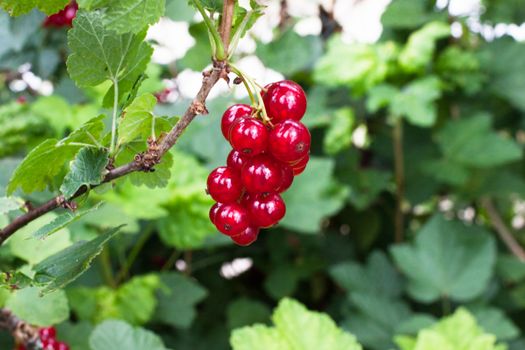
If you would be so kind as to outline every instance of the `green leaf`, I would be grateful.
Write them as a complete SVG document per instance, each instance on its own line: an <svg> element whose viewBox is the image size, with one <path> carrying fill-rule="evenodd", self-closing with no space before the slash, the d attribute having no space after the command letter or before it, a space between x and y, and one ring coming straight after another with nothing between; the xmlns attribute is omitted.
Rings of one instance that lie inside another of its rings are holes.
<svg viewBox="0 0 525 350"><path fill-rule="evenodd" d="M423 71L432 60L436 46L437 41L443 38L450 36L450 25L447 23L434 21L427 24L419 30L412 33L409 38L407 43L400 53L399 56L399 64L405 71L411 73Z"/></svg>
<svg viewBox="0 0 525 350"><path fill-rule="evenodd" d="M350 108L343 108L336 111L326 133L323 146L326 153L332 155L336 154L351 146L352 140L352 133L355 122L355 116L353 112Z"/></svg>
<svg viewBox="0 0 525 350"><path fill-rule="evenodd" d="M102 121L103 115L89 121L82 126L71 133L68 137L58 141L55 139L49 139L45 141L32 150L14 171L7 188L7 194L12 194L19 186L24 192L29 193L46 189L61 172L65 164L74 157L74 156L81 147L74 143L83 143L93 145L93 139L97 140L100 139L104 126Z"/></svg>
<svg viewBox="0 0 525 350"><path fill-rule="evenodd" d="M271 328L259 325L237 329L231 335L230 342L234 350L289 350L293 349L308 350L358 350L362 349L353 336L338 329L335 323L325 314L309 311L301 304L291 299L283 299L279 304L272 317L275 327Z"/></svg>
<svg viewBox="0 0 525 350"><path fill-rule="evenodd" d="M39 263L34 267L35 275L34 279L38 282L46 285L42 292L47 293L64 287L76 279L89 268L92 262L101 252L105 244L119 231L120 227L116 227L102 234L98 237L88 242L84 241L77 242L71 246L47 258Z"/></svg>
<svg viewBox="0 0 525 350"><path fill-rule="evenodd" d="M67 67L71 78L81 87L98 85L108 80L119 85L120 95L130 90L133 84L128 81L134 82L140 74L144 71L152 53L152 48L144 42L145 30L137 35L129 34L119 35L105 28L103 24L103 18L101 12L89 12L79 11L75 20L73 29L68 32L68 44L71 49L71 53L67 61ZM120 85L123 80L127 82L125 86Z"/></svg>
<svg viewBox="0 0 525 350"><path fill-rule="evenodd" d="M210 64L210 58L212 54L210 47L208 31L204 23L196 23L189 26L190 35L195 39L195 45L188 50L183 58L177 61L181 66L181 68L188 68L193 70L200 71Z"/></svg>
<svg viewBox="0 0 525 350"><path fill-rule="evenodd" d="M18 16L30 12L33 8L37 8L41 11L47 14L52 14L57 12L65 7L69 2L69 0L2 0L0 3L0 7L6 11L12 16Z"/></svg>
<svg viewBox="0 0 525 350"><path fill-rule="evenodd" d="M195 15L195 10L189 5L187 1L175 0L168 0L166 5L165 16L169 18L174 21L178 21L191 22L191 21Z"/></svg>
<svg viewBox="0 0 525 350"><path fill-rule="evenodd" d="M514 140L505 137L494 132L491 127L491 119L489 115L485 114L479 114L472 117L449 121L438 134L438 143L446 158L451 161L467 166L479 168L486 168L498 166L521 159L522 155L522 149Z"/></svg>
<svg viewBox="0 0 525 350"><path fill-rule="evenodd" d="M469 308L472 313L483 330L495 335L498 340L505 340L507 341L515 339L521 334L520 330L509 317L508 318L502 310L492 307L481 306L483 307L477 307Z"/></svg>
<svg viewBox="0 0 525 350"><path fill-rule="evenodd" d="M69 317L69 309L67 297L63 290L41 296L40 290L35 287L30 287L15 291L7 301L6 306L18 317L31 324L38 326L47 326L60 323Z"/></svg>
<svg viewBox="0 0 525 350"><path fill-rule="evenodd" d="M293 29L289 29L276 39L267 44L257 44L256 54L266 66L289 76L299 71L309 68L315 63L322 52L322 43L319 36L299 36Z"/></svg>
<svg viewBox="0 0 525 350"><path fill-rule="evenodd" d="M119 133L118 141L120 145L132 141L140 136L145 139L150 135L152 135L152 124L154 120L153 109L156 104L156 98L151 94L144 94L144 95L137 97L125 110L122 118L119 124L118 135Z"/></svg>
<svg viewBox="0 0 525 350"><path fill-rule="evenodd" d="M155 315L155 320L171 325L178 328L186 329L190 327L196 315L195 306L207 296L207 291L195 281L179 273L164 273L160 275L162 286L157 293L158 299L158 303Z"/></svg>
<svg viewBox="0 0 525 350"><path fill-rule="evenodd" d="M159 337L153 333L142 328L132 326L122 321L110 320L102 323L95 328L89 339L91 350L113 350L117 349L136 350L168 350L164 345Z"/></svg>
<svg viewBox="0 0 525 350"><path fill-rule="evenodd" d="M428 14L425 8L425 1L420 1L414 2L411 0L393 0L388 6L382 16L381 19L382 25L389 28L402 29L412 29L426 23Z"/></svg>
<svg viewBox="0 0 525 350"><path fill-rule="evenodd" d="M68 344L71 349L78 350L91 350L89 343L89 337L95 327L88 322L83 321L79 322L64 322L57 326L57 333L60 334L60 340Z"/></svg>
<svg viewBox="0 0 525 350"><path fill-rule="evenodd" d="M142 172L136 172L129 174L129 179L132 184L136 186L145 186L151 189L160 187L162 188L167 186L171 177L171 170L173 166L173 157L170 153L166 153L162 158L161 162L154 167L154 172L150 172L146 173Z"/></svg>
<svg viewBox="0 0 525 350"><path fill-rule="evenodd" d="M333 160L312 157L304 173L294 179L294 184L283 196L286 202L287 208L287 213L285 217L281 222L284 227L305 233L316 233L323 219L337 212L343 205L347 194L345 188L335 184L332 175L335 165ZM318 203L315 207L310 203Z"/></svg>
<svg viewBox="0 0 525 350"><path fill-rule="evenodd" d="M417 126L424 127L429 127L435 124L437 117L437 111L436 100L441 97L441 82L437 77L431 76L415 80L406 86L397 94L393 98L390 105L390 111L392 115L405 117L409 122Z"/></svg>
<svg viewBox="0 0 525 350"><path fill-rule="evenodd" d="M466 301L475 298L484 291L492 275L496 253L495 242L488 232L476 226L467 226L457 221L448 221L438 214L431 219L420 231L417 235L414 244L400 244L391 248L391 252L399 267L408 279L408 291L410 295L419 301L429 303L443 297L450 298L456 301Z"/></svg>
<svg viewBox="0 0 525 350"><path fill-rule="evenodd" d="M109 162L109 152L105 149L97 149L86 147L80 150L71 164L71 167L68 173L65 177L61 186L60 190L66 199L72 198L81 187L86 186L90 189L90 186L99 185L102 181L104 177L104 172Z"/></svg>
<svg viewBox="0 0 525 350"><path fill-rule="evenodd" d="M520 0L483 0L482 3L483 9L482 18L483 22L487 21L493 24L505 23L509 23L521 24L525 22L525 11L523 4Z"/></svg>
<svg viewBox="0 0 525 350"><path fill-rule="evenodd" d="M14 198L0 197L0 215L1 215L17 210L21 208L21 204L16 200Z"/></svg>
<svg viewBox="0 0 525 350"><path fill-rule="evenodd" d="M443 319L432 327L423 330L419 332L416 338L408 337L396 337L396 342L402 350L506 350L506 345L496 345L496 336L486 333L478 326L475 319L469 312L462 308L460 308L452 315Z"/></svg>
<svg viewBox="0 0 525 350"><path fill-rule="evenodd" d="M237 328L256 323L265 323L270 320L271 312L267 305L259 301L246 298L239 298L241 299L236 299L229 304L227 310L227 319L228 327L231 329Z"/></svg>
<svg viewBox="0 0 525 350"><path fill-rule="evenodd" d="M104 17L104 25L109 29L114 31L119 34L129 33L130 32L137 33L147 26L156 23L164 13L166 0L120 0L111 3Z"/></svg>
<svg viewBox="0 0 525 350"><path fill-rule="evenodd" d="M67 211L67 212L58 216L53 220L47 224L41 227L32 234L32 237L36 239L44 239L53 234L57 232L83 217L83 216L99 209L101 202L92 208L88 208L74 212Z"/></svg>
<svg viewBox="0 0 525 350"><path fill-rule="evenodd" d="M33 221L21 229L7 241L13 255L23 259L33 265L71 245L70 234L68 228L62 228L53 235L44 240L36 239L32 237L34 232L56 219L57 215L53 213L49 213Z"/></svg>

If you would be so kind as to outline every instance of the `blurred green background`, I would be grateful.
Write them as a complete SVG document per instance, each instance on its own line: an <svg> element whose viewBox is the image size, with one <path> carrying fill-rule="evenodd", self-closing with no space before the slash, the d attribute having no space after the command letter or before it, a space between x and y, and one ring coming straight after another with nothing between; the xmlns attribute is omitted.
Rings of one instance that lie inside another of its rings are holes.
<svg viewBox="0 0 525 350"><path fill-rule="evenodd" d="M220 133L220 116L231 103L248 101L241 88L219 83L208 102L209 115L197 117L171 153L173 161L163 163L155 174L132 175L96 190L89 199L106 203L45 241L27 240L28 235L57 216L51 213L26 227L0 249L0 267L4 272L27 268L76 241L92 239L109 227L126 224L83 276L45 303L27 288L18 292L26 310L46 309L46 320L58 324L59 337L69 342L73 350L89 350L88 340L95 327L106 319L118 319L151 330L169 347L176 350L229 349L232 330L256 323L270 324L272 311L285 296L299 301L310 309L327 313L343 330L354 334L366 350L439 350L525 349L525 264L519 260L525 240L525 189L523 147L525 140L525 43L525 8L522 1L485 0L468 5L459 1L400 0L310 1L269 1L266 13L240 44L237 64L263 84L286 77L300 83L308 94L308 110L304 121L312 133L312 161L286 194L287 215L278 227L263 231L254 245L245 248L234 246L228 238L216 232L207 215L212 201L204 192L208 171L224 163L230 147ZM65 29L41 28L45 15L36 11L13 19L0 10L0 197L4 192L11 173L29 151L47 138L61 138L105 109L100 109L108 85L79 90L68 76L64 65L68 52ZM159 100L154 112L164 117L181 115L200 85L202 71L211 61L206 29L185 0L168 0L165 18L148 32L156 50L139 93L155 93ZM311 349L305 345L288 348L271 339L266 343L244 334L235 349ZM149 188L147 176L172 171L165 188ZM38 204L57 192L48 191L18 196ZM308 339L315 322L304 322L299 338ZM10 336L0 332L1 349L11 349ZM0 227L18 214L0 211ZM450 324L435 323L459 309ZM0 289L0 305L10 293ZM352 349L341 344L326 349ZM17 308L11 297L7 306Z"/></svg>

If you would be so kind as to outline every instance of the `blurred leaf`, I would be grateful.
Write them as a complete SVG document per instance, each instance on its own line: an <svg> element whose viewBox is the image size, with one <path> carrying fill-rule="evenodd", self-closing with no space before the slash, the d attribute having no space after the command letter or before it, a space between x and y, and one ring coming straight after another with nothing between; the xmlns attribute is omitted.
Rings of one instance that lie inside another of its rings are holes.
<svg viewBox="0 0 525 350"><path fill-rule="evenodd" d="M346 194L344 187L335 184L332 176L335 164L333 160L312 157L304 173L295 178L293 185L283 196L287 206L287 213L281 223L284 227L305 233L317 233L321 223L324 218L337 212L343 205ZM311 203L316 203L316 206L312 206Z"/></svg>
<svg viewBox="0 0 525 350"><path fill-rule="evenodd" d="M14 198L0 197L0 215L4 214L17 210L21 208L21 203L20 203Z"/></svg>
<svg viewBox="0 0 525 350"><path fill-rule="evenodd" d="M60 340L68 344L72 350L92 350L89 345L89 337L92 332L94 327L88 322L82 321L73 323L71 322L64 322L58 325L57 326L57 332L60 336Z"/></svg>
<svg viewBox="0 0 525 350"><path fill-rule="evenodd" d="M436 65L436 68L441 78L450 84L454 87L456 86L464 89L468 95L480 91L485 80L485 76L481 69L479 60L474 52L463 50L456 46L451 46L444 50L438 58Z"/></svg>
<svg viewBox="0 0 525 350"><path fill-rule="evenodd" d="M515 325L511 319L507 317L503 311L499 309L491 307L480 307L468 308L473 314L482 329L496 336L498 340L505 341L516 339L521 333L519 328Z"/></svg>
<svg viewBox="0 0 525 350"><path fill-rule="evenodd" d="M414 244L399 244L391 248L391 252L400 269L408 276L408 293L417 300L428 304L440 298L450 298L457 301L465 301L470 300L481 294L486 287L492 274L495 261L496 249L494 239L484 230L475 226L466 226L462 223L454 221L448 221L437 213L418 233Z"/></svg>
<svg viewBox="0 0 525 350"><path fill-rule="evenodd" d="M396 29L412 29L418 27L423 24L428 20L428 14L425 8L425 1L419 1L415 2L411 0L393 0L388 6L382 16L381 19L383 26Z"/></svg>
<svg viewBox="0 0 525 350"><path fill-rule="evenodd" d="M432 60L436 46L437 41L443 38L450 36L450 25L447 23L435 21L425 24L425 26L411 34L406 45L399 54L399 64L405 71L411 73L423 71Z"/></svg>
<svg viewBox="0 0 525 350"><path fill-rule="evenodd" d="M210 58L212 54L209 41L208 31L204 23L198 23L190 25L189 30L190 34L195 40L195 45L188 50L183 58L178 61L182 69L183 68L188 68L197 71L201 71L210 64Z"/></svg>
<svg viewBox="0 0 525 350"><path fill-rule="evenodd" d="M162 286L157 293L158 297L158 303L155 315L155 320L168 324L174 327L185 329L190 327L196 315L195 306L207 296L207 291L199 284L190 278L178 273L164 273L160 275Z"/></svg>
<svg viewBox="0 0 525 350"><path fill-rule="evenodd" d="M376 201L376 200L383 191L390 189L392 174L388 172L372 169L356 169L356 171L349 174L346 179L342 179L343 181L348 182L349 186L348 201L357 209L362 210L367 208Z"/></svg>
<svg viewBox="0 0 525 350"><path fill-rule="evenodd" d="M261 43L257 45L256 53L257 57L261 59L265 66L280 72L285 75L290 76L297 72L310 67L316 61L322 52L322 43L320 37L316 36L300 36L291 28L284 32L276 39L267 44Z"/></svg>
<svg viewBox="0 0 525 350"><path fill-rule="evenodd" d="M353 336L338 329L335 323L325 314L309 311L301 304L291 299L283 299L279 304L272 317L275 328L258 325L238 329L233 332L230 341L234 350L257 350L261 349L284 350L296 349L307 350L358 350L362 349Z"/></svg>
<svg viewBox="0 0 525 350"><path fill-rule="evenodd" d="M87 242L83 241L77 242L65 249L47 258L39 263L34 267L35 275L34 279L38 282L46 285L42 292L47 293L64 287L76 279L89 268L92 262L101 252L105 244L120 230L119 226L100 235L97 238Z"/></svg>
<svg viewBox="0 0 525 350"><path fill-rule="evenodd" d="M446 158L454 162L468 166L483 168L498 166L503 164L521 159L522 153L521 147L513 140L499 135L492 130L490 116L485 114L479 114L472 117L449 121L439 132L437 140Z"/></svg>
<svg viewBox="0 0 525 350"><path fill-rule="evenodd" d="M47 326L60 323L69 317L69 309L68 302L65 292L60 290L41 296L39 288L33 287L29 287L14 292L6 302L6 307L12 311L16 316L32 325L41 326Z"/></svg>
<svg viewBox="0 0 525 350"><path fill-rule="evenodd" d="M293 295L298 285L299 278L298 271L291 266L287 265L288 266L280 266L270 272L264 282L264 286L265 290L273 299L278 300L284 297L291 296Z"/></svg>
<svg viewBox="0 0 525 350"><path fill-rule="evenodd" d="M497 260L496 267L497 275L502 278L505 282L510 283L516 283L522 281L525 277L525 264L514 256L509 254L499 254Z"/></svg>
<svg viewBox="0 0 525 350"><path fill-rule="evenodd" d="M367 92L367 96L366 107L369 112L374 113L378 111L382 108L388 107L391 103L394 98L400 93L399 89L389 84L384 83L376 86L372 88Z"/></svg>
<svg viewBox="0 0 525 350"><path fill-rule="evenodd" d="M33 8L37 8L41 11L47 14L52 14L57 12L65 7L69 2L69 0L3 0L0 3L0 7L13 16L18 16L30 12Z"/></svg>
<svg viewBox="0 0 525 350"><path fill-rule="evenodd" d="M83 147L77 154L71 164L69 172L66 175L60 188L60 190L66 199L73 197L76 192L83 186L87 186L88 190L92 186L99 185L102 181L104 177L104 172L109 162L109 152L105 149L95 149L88 147Z"/></svg>
<svg viewBox="0 0 525 350"><path fill-rule="evenodd" d="M115 2L111 2L109 7L104 17L104 26L111 30L112 30L119 34L130 33L137 33L149 25L156 23L164 13L166 0L122 0Z"/></svg>
<svg viewBox="0 0 525 350"><path fill-rule="evenodd" d="M519 0L483 0L482 5L484 9L482 16L483 21L487 21L493 24L504 23L510 23L521 24L525 22L525 8L523 7L523 3Z"/></svg>
<svg viewBox="0 0 525 350"><path fill-rule="evenodd" d="M326 133L324 140L324 149L327 154L333 155L351 146L352 140L352 133L355 122L355 116L353 112L350 108L343 108L336 111Z"/></svg>
<svg viewBox="0 0 525 350"><path fill-rule="evenodd" d="M476 321L470 313L464 309L460 308L452 315L443 319L432 327L420 331L416 338L408 337L396 337L396 342L402 350L485 350L506 350L506 345L496 345L496 336L486 333L476 324Z"/></svg>
<svg viewBox="0 0 525 350"><path fill-rule="evenodd" d="M267 323L270 319L271 311L266 304L256 300L245 298L241 298L233 301L228 305L227 312L227 319L228 327L232 329L241 327L256 323Z"/></svg>
<svg viewBox="0 0 525 350"><path fill-rule="evenodd" d="M191 22L196 12L188 3L188 1L178 0L168 0L166 4L165 16L169 18L174 21L180 21Z"/></svg>
<svg viewBox="0 0 525 350"><path fill-rule="evenodd" d="M91 350L113 350L117 349L136 350L168 350L164 345L160 337L149 331L139 327L133 327L125 322L114 320L110 320L104 322L96 327L89 339Z"/></svg>

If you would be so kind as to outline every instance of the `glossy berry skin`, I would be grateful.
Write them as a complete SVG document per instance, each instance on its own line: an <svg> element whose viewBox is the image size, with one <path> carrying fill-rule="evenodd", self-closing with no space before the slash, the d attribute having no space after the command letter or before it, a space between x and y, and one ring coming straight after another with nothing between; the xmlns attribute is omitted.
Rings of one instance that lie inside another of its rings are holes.
<svg viewBox="0 0 525 350"><path fill-rule="evenodd" d="M76 16L78 10L78 6L76 2L71 2L73 3L68 4L65 8L57 13L47 17L43 24L44 27L71 27L73 20Z"/></svg>
<svg viewBox="0 0 525 350"><path fill-rule="evenodd" d="M242 119L238 119L232 126L230 132L230 137L229 141L233 148L243 154L251 157L261 153L267 149L269 132L265 125L260 121L254 118L244 118Z"/></svg>
<svg viewBox="0 0 525 350"><path fill-rule="evenodd" d="M215 218L215 225L220 232L226 235L231 236L237 235L243 232L250 224L249 219L248 213L246 209L240 205L236 203L230 204L224 204L217 212Z"/></svg>
<svg viewBox="0 0 525 350"><path fill-rule="evenodd" d="M209 215L210 220L214 225L215 223L215 218L218 211L223 204L221 203L216 203L210 208Z"/></svg>
<svg viewBox="0 0 525 350"><path fill-rule="evenodd" d="M221 130L223 135L225 139L229 140L230 129L233 124L236 120L240 118L249 117L252 113L252 107L248 105L244 104L236 104L229 107L224 113L221 120Z"/></svg>
<svg viewBox="0 0 525 350"><path fill-rule="evenodd" d="M265 87L266 91L263 96L263 99L267 113L274 124L282 122L285 120L290 119L298 121L304 116L307 105L306 95L300 85L292 81L285 80L269 84Z"/></svg>
<svg viewBox="0 0 525 350"><path fill-rule="evenodd" d="M227 158L227 166L232 169L236 171L240 174L243 167L250 157L246 155L239 151L233 150L229 153L229 154Z"/></svg>
<svg viewBox="0 0 525 350"><path fill-rule="evenodd" d="M309 155L307 155L294 165L293 166L293 172L294 176L300 175L305 169L308 163L310 158Z"/></svg>
<svg viewBox="0 0 525 350"><path fill-rule="evenodd" d="M251 193L256 193L273 192L281 185L282 179L282 172L281 165L277 161L267 154L262 154L249 159L241 171L241 176L242 182L247 191Z"/></svg>
<svg viewBox="0 0 525 350"><path fill-rule="evenodd" d="M256 241L259 233L259 228L258 228L251 226L247 228L242 232L243 233L231 237L232 240L238 245L243 246L247 246L251 244Z"/></svg>
<svg viewBox="0 0 525 350"><path fill-rule="evenodd" d="M70 349L68 345L62 342L58 342L55 347L54 350L68 350Z"/></svg>
<svg viewBox="0 0 525 350"><path fill-rule="evenodd" d="M40 328L38 331L40 339L43 341L56 337L56 329L53 327L43 327L45 328Z"/></svg>
<svg viewBox="0 0 525 350"><path fill-rule="evenodd" d="M215 201L222 203L232 203L238 200L242 192L242 183L240 178L236 171L228 167L218 167L209 174L207 181L207 191Z"/></svg>
<svg viewBox="0 0 525 350"><path fill-rule="evenodd" d="M286 207L284 202L280 195L276 193L262 193L254 196L248 203L247 208L252 224L262 227L270 227L277 224L284 216L286 212Z"/></svg>
<svg viewBox="0 0 525 350"><path fill-rule="evenodd" d="M41 339L43 347L44 350L55 350L58 344L58 343L55 338L49 338L45 340Z"/></svg>
<svg viewBox="0 0 525 350"><path fill-rule="evenodd" d="M300 122L292 120L287 120L277 125L271 132L269 139L269 151L275 158L283 162L292 163L301 159L309 153L311 141L311 137L307 128Z"/></svg>
<svg viewBox="0 0 525 350"><path fill-rule="evenodd" d="M288 165L284 164L281 164L282 172L282 178L281 183L276 190L277 193L282 193L289 189L293 182L294 178L294 172L292 167Z"/></svg>

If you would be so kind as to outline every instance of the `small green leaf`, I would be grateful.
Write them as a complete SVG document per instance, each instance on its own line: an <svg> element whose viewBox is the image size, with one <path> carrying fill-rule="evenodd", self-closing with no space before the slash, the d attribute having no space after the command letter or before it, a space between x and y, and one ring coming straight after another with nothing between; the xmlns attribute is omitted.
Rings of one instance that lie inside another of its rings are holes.
<svg viewBox="0 0 525 350"><path fill-rule="evenodd" d="M53 220L40 228L33 233L32 237L36 239L44 239L53 234L64 228L83 217L83 216L99 209L101 202L94 207L81 210L74 212L67 212L63 214L58 216Z"/></svg>
<svg viewBox="0 0 525 350"><path fill-rule="evenodd" d="M137 33L147 26L156 23L164 13L166 0L120 0L111 3L104 17L104 24L108 29L113 30L119 34L129 33L130 32Z"/></svg>
<svg viewBox="0 0 525 350"><path fill-rule="evenodd" d="M0 7L6 11L13 16L18 16L30 12L33 8L37 8L41 11L47 14L52 14L57 12L65 7L69 2L69 0L2 0L0 3Z"/></svg>
<svg viewBox="0 0 525 350"><path fill-rule="evenodd" d="M81 149L72 162L71 167L68 173L65 177L61 186L60 190L66 199L73 197L74 195L81 187L86 186L88 187L100 184L104 177L104 172L109 162L109 152L104 149L96 149L87 147Z"/></svg>
<svg viewBox="0 0 525 350"><path fill-rule="evenodd" d="M94 258L100 254L104 245L119 231L120 227L116 227L102 234L97 238L87 242L83 241L77 242L71 246L47 258L34 266L35 275L34 279L38 282L46 285L42 292L47 293L62 288L76 279L89 268Z"/></svg>
<svg viewBox="0 0 525 350"><path fill-rule="evenodd" d="M119 124L118 132L119 136L118 141L120 145L132 141L141 135L145 140L145 135L152 135L152 124L155 117L153 114L153 109L156 104L156 98L151 94L145 94L136 98L125 110L122 118Z"/></svg>
<svg viewBox="0 0 525 350"><path fill-rule="evenodd" d="M477 307L469 308L477 320L482 329L496 336L500 340L505 340L507 341L515 339L520 335L520 330L509 317L508 318L502 310L492 307L483 306L481 307Z"/></svg>
<svg viewBox="0 0 525 350"><path fill-rule="evenodd" d="M95 328L89 339L91 350L113 350L117 349L136 350L168 350L164 345L159 337L153 333L140 327L133 327L125 322L113 320L109 320L102 323Z"/></svg>
<svg viewBox="0 0 525 350"><path fill-rule="evenodd" d="M38 326L47 326L60 323L69 317L69 309L67 297L64 291L59 291L41 296L40 290L36 286L15 291L7 301L6 306L18 317L31 324Z"/></svg>
<svg viewBox="0 0 525 350"><path fill-rule="evenodd" d="M475 226L467 226L462 223L454 221L448 221L438 214L431 219L421 230L417 235L414 244L400 244L391 248L391 252L397 264L408 279L408 291L411 296L422 302L429 303L443 297L458 301L466 301L474 298L484 291L492 275L495 262L496 250L494 239L487 231Z"/></svg>
<svg viewBox="0 0 525 350"><path fill-rule="evenodd" d="M331 155L336 154L351 146L352 140L352 133L355 121L355 116L353 112L350 108L342 108L335 112L333 119L330 123L324 139L324 149L326 153Z"/></svg>

